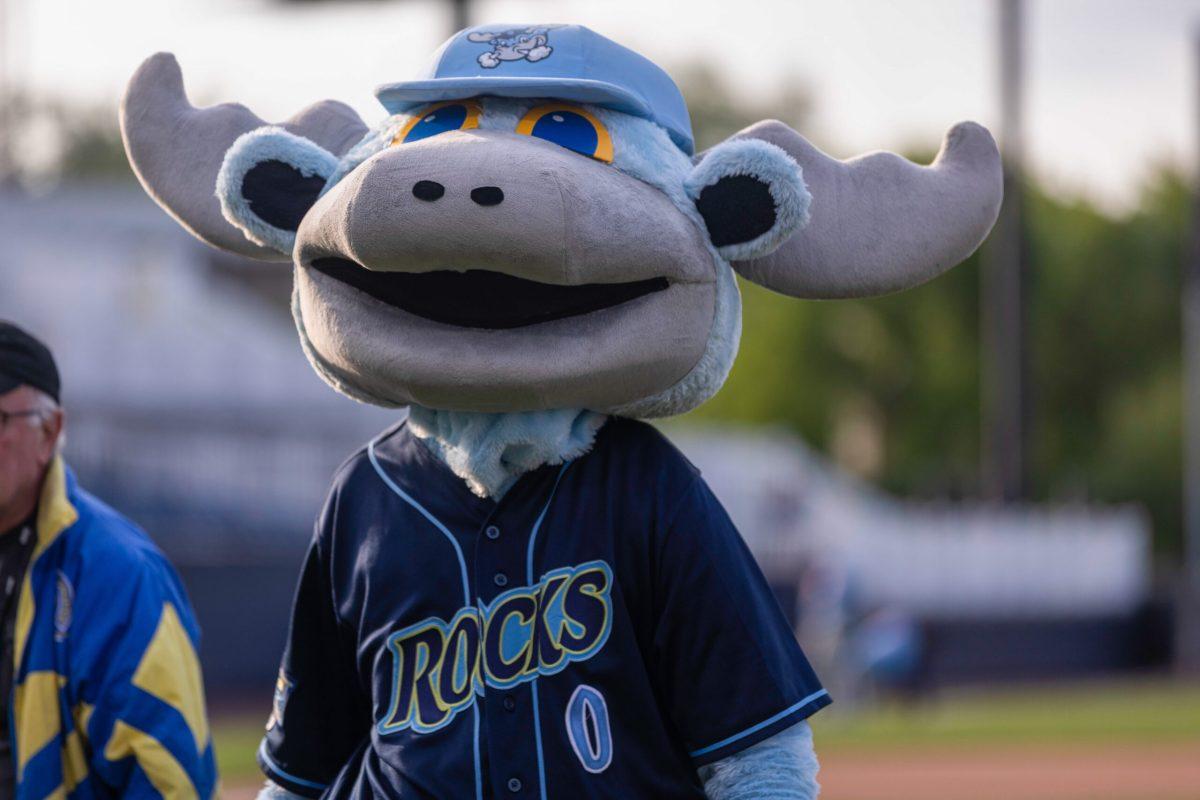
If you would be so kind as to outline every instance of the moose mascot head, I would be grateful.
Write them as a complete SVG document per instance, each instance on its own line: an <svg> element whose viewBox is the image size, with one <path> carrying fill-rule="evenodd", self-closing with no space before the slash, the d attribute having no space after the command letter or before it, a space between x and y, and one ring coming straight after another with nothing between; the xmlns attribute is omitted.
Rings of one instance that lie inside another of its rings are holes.
<svg viewBox="0 0 1200 800"><path fill-rule="evenodd" d="M391 115L370 131L348 106L326 100L272 126L239 105L194 109L184 95L179 67L169 54L151 56L132 80L120 117L130 159L146 190L190 231L213 246L261 259L293 261L295 273L294 315L302 344L316 371L339 391L369 403L466 411L509 412L578 408L632 417L672 416L698 406L719 389L734 359L741 325L735 274L796 298L847 298L892 292L922 283L961 261L977 247L995 220L1001 195L1000 159L990 134L971 122L952 127L934 164L920 167L892 154L876 153L844 162L829 158L781 122L763 121L696 156L685 102L669 76L646 59L580 26L466 31L439 50L425 78L379 87L378 96ZM500 66L480 66L494 48Z"/></svg>

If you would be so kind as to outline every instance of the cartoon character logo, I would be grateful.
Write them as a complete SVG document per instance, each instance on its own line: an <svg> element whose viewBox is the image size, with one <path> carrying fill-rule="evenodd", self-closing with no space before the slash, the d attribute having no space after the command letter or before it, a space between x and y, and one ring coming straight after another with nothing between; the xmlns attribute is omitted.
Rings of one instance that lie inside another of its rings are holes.
<svg viewBox="0 0 1200 800"><path fill-rule="evenodd" d="M74 589L72 583L65 573L59 570L57 576L56 606L54 620L54 626L55 630L54 637L56 641L64 641L68 635L73 615Z"/></svg>
<svg viewBox="0 0 1200 800"><path fill-rule="evenodd" d="M491 45L493 49L489 52L481 54L477 59L479 64L486 69L496 68L501 62L526 60L530 62L537 62L550 56L554 49L548 45L549 27L530 27L523 29L513 29L500 32L486 32L478 31L468 34L469 41Z"/></svg>

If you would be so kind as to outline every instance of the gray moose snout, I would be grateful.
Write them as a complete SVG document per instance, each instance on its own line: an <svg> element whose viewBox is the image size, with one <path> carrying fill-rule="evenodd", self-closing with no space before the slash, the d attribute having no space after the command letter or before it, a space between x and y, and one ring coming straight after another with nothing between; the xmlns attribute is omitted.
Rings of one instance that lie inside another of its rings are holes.
<svg viewBox="0 0 1200 800"><path fill-rule="evenodd" d="M619 283L661 277L671 281L712 282L715 270L701 231L660 191L611 167L546 141L504 132L474 130L450 133L378 152L322 196L304 218L297 235L296 255L302 266L324 258L345 258L370 271L415 273L439 270L488 270L548 284Z"/></svg>

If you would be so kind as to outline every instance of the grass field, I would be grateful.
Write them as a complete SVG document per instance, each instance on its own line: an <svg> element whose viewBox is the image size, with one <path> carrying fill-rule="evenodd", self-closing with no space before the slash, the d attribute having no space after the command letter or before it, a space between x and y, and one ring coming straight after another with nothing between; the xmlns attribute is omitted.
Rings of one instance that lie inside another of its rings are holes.
<svg viewBox="0 0 1200 800"><path fill-rule="evenodd" d="M1200 800L1200 685L1137 682L1037 688L951 695L911 704L895 704L858 713L834 713L837 705L813 718L825 800L1045 800ZM252 757L262 733L262 719L258 717L225 716L214 720L214 737L224 785L230 798L250 797L260 779Z"/></svg>
<svg viewBox="0 0 1200 800"><path fill-rule="evenodd" d="M957 694L912 705L891 705L860 714L821 714L813 719L815 734L822 750L841 752L874 749L968 747L1039 744L1146 743L1200 741L1200 683L1189 686L1165 683L1110 683ZM1200 786L1195 797L1200 800Z"/></svg>

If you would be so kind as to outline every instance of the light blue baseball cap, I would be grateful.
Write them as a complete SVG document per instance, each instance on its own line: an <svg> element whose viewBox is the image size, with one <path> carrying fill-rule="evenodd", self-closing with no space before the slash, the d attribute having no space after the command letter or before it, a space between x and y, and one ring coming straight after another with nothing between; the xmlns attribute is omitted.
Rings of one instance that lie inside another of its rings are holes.
<svg viewBox="0 0 1200 800"><path fill-rule="evenodd" d="M415 80L382 85L375 94L389 113L403 113L420 104L488 95L519 98L544 97L591 104L649 119L666 129L675 143L689 156L695 151L689 112L678 86L665 71L646 58L580 25L492 25L470 27L452 36L435 53L423 74Z"/></svg>

